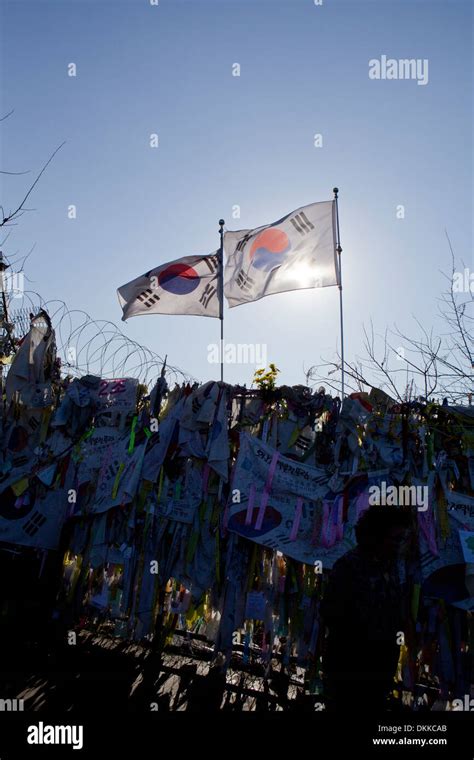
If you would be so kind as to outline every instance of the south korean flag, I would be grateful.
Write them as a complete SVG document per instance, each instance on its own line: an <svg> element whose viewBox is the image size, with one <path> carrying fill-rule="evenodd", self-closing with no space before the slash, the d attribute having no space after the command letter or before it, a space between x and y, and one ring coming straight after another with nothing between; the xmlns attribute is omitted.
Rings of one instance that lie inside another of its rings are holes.
<svg viewBox="0 0 474 760"><path fill-rule="evenodd" d="M147 314L196 315L210 317L220 317L221 302L219 288L219 253L202 256L187 256L162 265L118 288L117 293L123 312L122 320L124 321L130 317Z"/></svg>
<svg viewBox="0 0 474 760"><path fill-rule="evenodd" d="M294 211L272 224L249 230L229 231L224 234L224 245L227 258L224 274L224 292L230 308L271 295L294 290L332 286L339 284L336 251L335 201L309 204Z"/></svg>

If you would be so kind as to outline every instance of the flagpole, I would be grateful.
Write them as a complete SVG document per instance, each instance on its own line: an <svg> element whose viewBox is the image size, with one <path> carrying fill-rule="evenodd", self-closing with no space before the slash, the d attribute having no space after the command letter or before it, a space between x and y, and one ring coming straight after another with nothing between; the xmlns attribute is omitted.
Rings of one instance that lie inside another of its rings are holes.
<svg viewBox="0 0 474 760"><path fill-rule="evenodd" d="M220 253L219 262L220 266L219 273L219 284L220 316L220 378L223 383L223 367L224 345L224 267L223 248L224 226L225 222L222 218L219 220L220 230L219 229L220 237Z"/></svg>
<svg viewBox="0 0 474 760"><path fill-rule="evenodd" d="M341 346L341 392L342 400L344 399L345 391L345 372L344 349L344 333L343 310L342 270L341 258L342 248L340 244L339 211L338 213L338 195L339 189L336 187L333 188L336 212L336 250L338 257L338 279L340 310L340 324Z"/></svg>

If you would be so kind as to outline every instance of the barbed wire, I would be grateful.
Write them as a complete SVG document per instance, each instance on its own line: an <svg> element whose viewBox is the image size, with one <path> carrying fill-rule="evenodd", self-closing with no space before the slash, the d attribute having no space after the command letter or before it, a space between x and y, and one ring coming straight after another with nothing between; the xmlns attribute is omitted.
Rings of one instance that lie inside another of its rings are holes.
<svg viewBox="0 0 474 760"><path fill-rule="evenodd" d="M29 329L29 315L43 309L48 313L55 331L57 354L61 361L63 373L75 376L91 374L106 378L130 376L136 378L142 383L149 385L155 381L160 374L165 358L125 335L115 323L109 320L97 320L83 309L70 309L63 299L44 300L37 291L25 291L14 299L19 305L14 307L10 298L10 320L16 325L15 337L22 337ZM166 378L169 384L188 382L195 382L196 378L180 368L166 363Z"/></svg>

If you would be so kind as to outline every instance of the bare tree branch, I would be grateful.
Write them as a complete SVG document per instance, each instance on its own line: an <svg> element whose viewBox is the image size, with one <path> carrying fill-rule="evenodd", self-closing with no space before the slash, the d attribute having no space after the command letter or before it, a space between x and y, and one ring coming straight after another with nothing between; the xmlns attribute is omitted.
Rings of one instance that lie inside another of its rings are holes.
<svg viewBox="0 0 474 760"><path fill-rule="evenodd" d="M22 201L16 209L6 217L4 215L3 208L2 211L3 221L0 222L0 227L1 227L7 224L11 224L11 220L17 217L20 212L22 212L25 203L28 198L39 181L44 172L55 156L65 143L65 141L57 147L41 170L33 183L26 194Z"/></svg>
<svg viewBox="0 0 474 760"><path fill-rule="evenodd" d="M4 116L0 118L0 122L4 121L5 120L14 113L14 109L13 109Z"/></svg>

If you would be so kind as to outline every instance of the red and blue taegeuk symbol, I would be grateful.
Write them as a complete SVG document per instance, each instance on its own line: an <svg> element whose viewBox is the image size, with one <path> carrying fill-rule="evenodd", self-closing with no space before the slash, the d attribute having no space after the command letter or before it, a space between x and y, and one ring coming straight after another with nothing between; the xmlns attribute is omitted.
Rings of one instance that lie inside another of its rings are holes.
<svg viewBox="0 0 474 760"><path fill-rule="evenodd" d="M250 251L250 258L252 265L261 270L265 271L269 271L281 265L285 257L291 249L291 243L286 233L279 228L271 227L259 233L253 242Z"/></svg>
<svg viewBox="0 0 474 760"><path fill-rule="evenodd" d="M198 286L200 281L200 277L194 268L188 265L180 263L176 263L168 266L158 274L158 284L164 290L175 295L186 295L194 291Z"/></svg>

